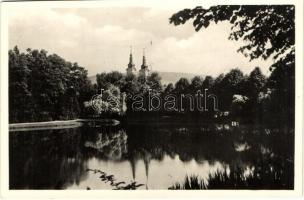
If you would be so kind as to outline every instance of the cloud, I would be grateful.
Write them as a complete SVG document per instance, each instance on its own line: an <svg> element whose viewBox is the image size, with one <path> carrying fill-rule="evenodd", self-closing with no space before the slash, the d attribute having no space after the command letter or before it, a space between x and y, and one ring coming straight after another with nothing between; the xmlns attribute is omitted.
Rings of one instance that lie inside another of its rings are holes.
<svg viewBox="0 0 304 200"><path fill-rule="evenodd" d="M172 71L194 73L202 75L217 75L223 72L227 72L234 67L238 67L248 74L256 66L261 66L263 72L267 72L271 62L258 60L251 62L241 54L236 52L241 43L227 40L230 30L230 25L226 23L211 26L207 29L195 32L190 22L178 27L169 24L169 17L178 10L170 9L148 8L121 8L51 9L14 9L9 12L9 41L10 47L17 45L23 50L30 48L45 49L50 53L56 53L67 60L78 63L86 68L91 75L105 71L117 70L124 72L128 62L129 46L133 46L134 59L137 67L141 65L143 48L146 48L147 61L152 65L153 70L164 71Z"/></svg>
<svg viewBox="0 0 304 200"><path fill-rule="evenodd" d="M260 60L249 62L249 59L245 57L241 54L236 52L242 43L243 42L236 42L227 39L229 34L230 26L228 23L223 23L217 26L213 26L199 32L195 32L187 38L182 39L178 39L174 37L170 37L163 40L153 48L151 55L154 61L154 69L157 70L167 69L169 71L173 71L190 72L202 75L216 75L227 72L232 68L239 68L246 73L249 73L256 66L261 66L265 74L268 70L268 66L271 64Z"/></svg>

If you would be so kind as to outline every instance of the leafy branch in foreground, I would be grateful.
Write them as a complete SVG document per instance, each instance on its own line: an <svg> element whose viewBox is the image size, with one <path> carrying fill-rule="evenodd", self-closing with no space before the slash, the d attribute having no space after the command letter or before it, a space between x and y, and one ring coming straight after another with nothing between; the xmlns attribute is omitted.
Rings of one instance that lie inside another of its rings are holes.
<svg viewBox="0 0 304 200"><path fill-rule="evenodd" d="M135 190L140 187L144 185L145 184L137 184L137 182L135 181L131 181L131 182L127 184L126 182L122 181L117 181L114 177L114 175L108 175L104 172L100 170L94 169L87 169L87 171L91 171L95 174L100 174L100 180L106 183L110 183L110 184L113 188L113 190ZM91 188L86 188L89 189Z"/></svg>
<svg viewBox="0 0 304 200"><path fill-rule="evenodd" d="M236 40L242 39L248 43L238 49L246 56L250 56L251 60L261 57L265 60L271 56L275 59L289 51L294 51L295 35L295 7L292 5L269 5L257 6L223 5L219 5L217 6L211 6L210 8L206 9L199 6L193 9L185 9L173 14L169 22L178 25L183 24L193 18L193 25L196 31L198 31L202 28L207 28L212 22L217 23L221 21L226 21L232 24L231 31L229 39Z"/></svg>
<svg viewBox="0 0 304 200"><path fill-rule="evenodd" d="M231 24L231 31L228 39L237 41L240 40L244 41L244 45L240 46L237 52L241 52L244 56L248 57L252 60L260 58L265 59L273 59L273 63L270 67L271 74L266 84L270 90L269 95L272 101L267 105L268 109L268 113L273 113L276 118L277 124L284 123L284 119L290 119L291 124L294 123L295 81L295 5L289 5L219 5L205 8L199 6L192 9L185 9L173 14L169 20L175 25L180 25L193 20L193 25L196 31L209 27L212 23L227 22ZM267 96L268 92L266 92L262 95ZM270 116L268 118L274 118Z"/></svg>

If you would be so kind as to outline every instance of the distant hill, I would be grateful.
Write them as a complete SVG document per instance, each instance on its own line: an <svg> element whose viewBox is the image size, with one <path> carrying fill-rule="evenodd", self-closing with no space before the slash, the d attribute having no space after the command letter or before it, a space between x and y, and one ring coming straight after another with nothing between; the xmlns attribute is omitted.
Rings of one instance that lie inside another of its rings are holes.
<svg viewBox="0 0 304 200"><path fill-rule="evenodd" d="M96 75L92 75L94 76L90 76L88 77L92 84L96 84L97 83L96 80Z"/></svg>
<svg viewBox="0 0 304 200"><path fill-rule="evenodd" d="M171 72L158 72L162 79L162 83L167 85L167 84L171 83L174 84L181 78L187 78L190 82L191 80L194 76L196 76L195 74L187 73Z"/></svg>
<svg viewBox="0 0 304 200"><path fill-rule="evenodd" d="M195 76L196 76L195 74L187 73L171 72L158 72L162 79L162 83L167 85L167 84L171 83L175 84L181 77L186 78L190 81ZM92 76L89 76L90 81L94 84L96 83L96 75Z"/></svg>

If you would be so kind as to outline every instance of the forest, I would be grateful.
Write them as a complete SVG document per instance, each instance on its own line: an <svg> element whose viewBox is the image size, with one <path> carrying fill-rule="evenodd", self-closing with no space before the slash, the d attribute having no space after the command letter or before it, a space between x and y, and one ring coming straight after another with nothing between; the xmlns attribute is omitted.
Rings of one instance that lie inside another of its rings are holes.
<svg viewBox="0 0 304 200"><path fill-rule="evenodd" d="M269 77L264 76L259 67L255 67L250 74L245 74L238 68L231 69L228 73L218 75L217 77L198 75L191 80L181 77L177 82L166 85L162 85L161 78L157 72L152 72L147 78L133 75L127 76L119 71L105 72L96 75L97 84L92 84L88 78L87 70L76 63L69 62L55 54L48 55L46 50L34 50L28 49L24 54L16 47L9 51L9 115L10 123L59 120L98 117L108 118L113 117L159 117L164 115L184 117L197 117L202 116L206 119L212 120L214 116L229 111L229 119L238 119L248 122L264 122L268 123L281 121L293 123L294 113L294 82L289 80L294 78L294 67L279 65ZM181 94L190 94L194 96L199 91L206 90L218 97L218 111L212 110L213 103L207 106L209 112L193 111L189 110L188 101L184 103L185 108L182 112L178 111L174 112L161 109L157 111L137 111L130 109L134 99L126 97L122 103L121 98L123 93L125 96L139 94L146 98L152 90L153 95L163 96L168 95L174 95L178 97L176 101L181 102ZM91 100L93 96L100 93L102 88L104 92L102 104L99 110L92 109ZM110 97L118 102L114 106L106 100ZM121 106L126 103L126 110L122 111Z"/></svg>
<svg viewBox="0 0 304 200"><path fill-rule="evenodd" d="M120 98L138 94L147 97L149 91L153 91L154 95L162 96L172 94L179 96L183 94L193 94L200 90L207 90L218 97L218 109L222 112L229 112L230 117L244 120L248 122L261 122L294 125L295 101L295 29L294 16L295 8L291 5L260 6L218 5L206 9L199 6L195 8L182 10L172 15L168 22L174 25L182 25L189 21L193 23L195 31L199 31L219 22L224 21L231 23L231 32L228 39L246 41L245 45L240 47L238 51L251 60L258 59L272 59L273 63L269 68L271 75L265 78L258 66L249 74L243 74L242 66L238 66L227 73L212 77L207 74L201 74L190 80L181 77L177 82L166 85L161 84L161 78L157 72L152 72L148 77L144 77L132 75L126 76L122 73L114 70L108 73L102 72L96 75L97 84L93 84L89 81L87 71L76 63L69 62L55 54L48 55L47 51L27 49L25 53L20 52L17 46L9 51L9 123L71 119L82 117L115 117L122 116L134 117L172 115L179 115L185 118L185 115L198 116L202 115L206 118L211 118L220 113L204 112L190 112L186 109L182 112L168 112L162 109L156 112L142 113L131 109L133 98ZM97 101L92 101L92 98L100 93L101 89L106 93ZM115 104L108 102L109 97ZM177 101L181 101L180 97Z"/></svg>

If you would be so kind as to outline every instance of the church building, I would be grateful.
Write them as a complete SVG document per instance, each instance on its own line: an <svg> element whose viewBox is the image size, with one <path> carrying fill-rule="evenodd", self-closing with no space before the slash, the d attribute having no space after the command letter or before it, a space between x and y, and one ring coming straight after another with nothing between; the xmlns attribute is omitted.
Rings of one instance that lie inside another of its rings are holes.
<svg viewBox="0 0 304 200"><path fill-rule="evenodd" d="M132 49L130 50L130 54L128 66L126 70L126 72L127 76L133 74L135 75L136 74L136 70L134 62L133 63Z"/></svg>
<svg viewBox="0 0 304 200"><path fill-rule="evenodd" d="M148 65L146 63L145 52L143 52L143 61L141 67L141 69L139 71L139 76L141 76L147 78L149 76L150 70L148 69Z"/></svg>
<svg viewBox="0 0 304 200"><path fill-rule="evenodd" d="M130 52L129 62L127 66L128 66L126 70L126 72L127 76L132 74L135 75L142 76L146 78L149 76L150 72L150 71L146 62L145 52L143 50L143 59L141 67L138 73L137 75L137 73L135 65L133 61L132 48Z"/></svg>

